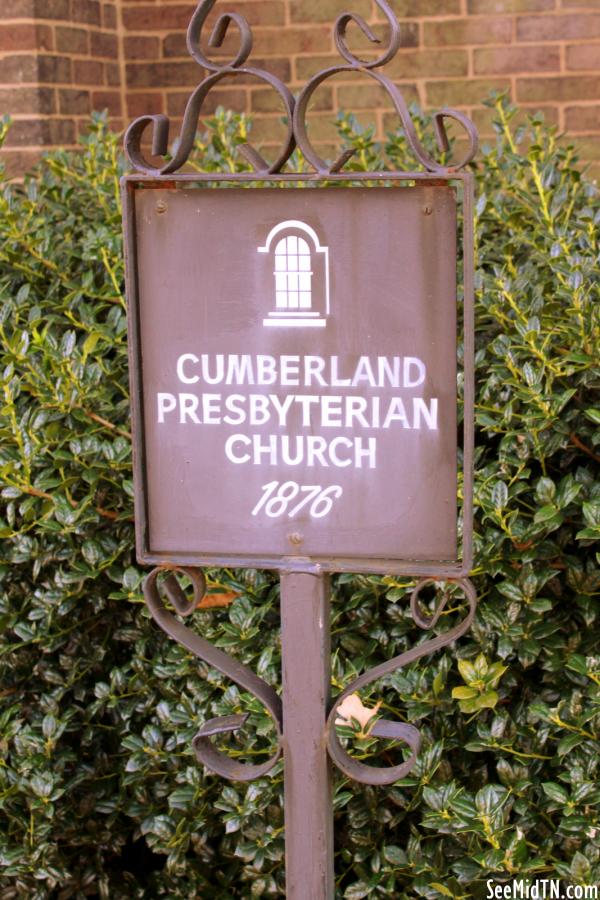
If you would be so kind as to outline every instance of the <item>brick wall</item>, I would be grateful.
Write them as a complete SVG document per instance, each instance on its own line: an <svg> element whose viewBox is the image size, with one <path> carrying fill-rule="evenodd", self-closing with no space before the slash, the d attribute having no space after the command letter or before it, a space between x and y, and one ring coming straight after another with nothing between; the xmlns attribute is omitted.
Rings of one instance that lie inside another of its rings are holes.
<svg viewBox="0 0 600 900"><path fill-rule="evenodd" d="M3 155L14 173L22 172L47 146L75 146L79 130L89 121L90 111L108 108L117 127L123 127L122 86L117 20L117 3L113 0L0 0L0 114L10 114L14 121Z"/></svg>
<svg viewBox="0 0 600 900"><path fill-rule="evenodd" d="M191 88L202 78L202 70L188 57L184 32L196 3L177 0L1 0L5 11L0 10L0 109L12 113L17 121L11 140L17 163L40 146L71 143L91 108L108 107L117 126L142 113L165 112L173 119L174 136ZM594 174L600 174L600 0L390 0L402 26L402 49L385 70L402 88L407 99L416 99L425 107L456 106L472 116L483 135L490 134L489 112L479 104L492 88L507 88L521 107L541 111L576 139L586 160L596 161ZM220 12L231 9L246 15L255 36L251 64L271 70L297 91L317 69L339 62L333 45L331 23L339 13L347 10L363 15L384 38L384 19L370 0L219 0L206 29ZM376 123L380 136L397 122L385 94L373 83L356 76L339 76L319 89L313 105L310 134L325 155L333 150L335 110L342 109L354 111L360 120ZM276 95L258 81L234 79L224 82L208 96L207 113L218 104L255 114L254 142L267 148L282 136L281 114ZM360 50L369 43L351 26L351 45ZM216 58L230 54L237 43L233 32Z"/></svg>

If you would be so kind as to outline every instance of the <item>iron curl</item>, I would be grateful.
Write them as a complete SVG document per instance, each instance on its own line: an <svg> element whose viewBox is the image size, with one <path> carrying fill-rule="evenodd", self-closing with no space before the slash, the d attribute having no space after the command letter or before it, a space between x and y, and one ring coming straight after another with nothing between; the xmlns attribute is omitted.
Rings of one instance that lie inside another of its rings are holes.
<svg viewBox="0 0 600 900"><path fill-rule="evenodd" d="M357 25L370 42L379 44L381 42L361 16L351 13L343 13L337 19L334 25L334 39L337 49L341 56L349 62L352 67L377 68L384 65L394 57L401 44L401 26L386 0L374 0L377 6L384 14L390 27L390 35L387 48L383 54L373 60L364 60L350 51L346 42L346 33L348 25L352 22Z"/></svg>
<svg viewBox="0 0 600 900"><path fill-rule="evenodd" d="M335 722L340 704L350 695L381 678L457 640L470 628L476 611L477 599L475 588L469 579L464 578L453 581L463 589L469 606L468 614L453 628L373 668L357 678L335 699L327 721L327 738L329 755L337 767L351 779L365 784L376 785L390 784L406 776L414 766L422 739L418 729L409 724L382 719L377 721L369 733L376 737L397 740L406 744L412 752L408 759L396 766L378 767L367 765L350 756L343 747L336 731ZM410 605L413 618L418 626L426 630L435 627L447 604L449 595L445 591L432 617L424 617L418 606L419 596L425 586L436 583L434 579L420 579L411 595Z"/></svg>
<svg viewBox="0 0 600 900"><path fill-rule="evenodd" d="M239 150L258 175L277 174L283 167L295 148L292 122L293 118L294 98L288 88L274 76L265 71L252 68L227 68L211 74L195 89L187 103L176 150L172 158L161 167L154 166L145 159L141 147L142 137L147 127L153 126L152 154L163 156L167 154L169 134L169 119L163 115L138 117L129 127L126 133L124 142L126 155L135 169L145 174L157 177L175 172L186 163L193 148L203 104L210 90L225 77L242 74L254 76L267 83L279 93L287 114L287 131L282 148L274 163L268 163L258 151L248 143L240 146Z"/></svg>
<svg viewBox="0 0 600 900"><path fill-rule="evenodd" d="M170 569L157 567L147 576L143 584L144 598L153 618L165 633L194 655L222 673L258 699L268 711L275 725L278 744L276 751L268 760L260 764L240 763L218 750L210 740L213 736L239 730L244 724L248 715L236 715L220 717L209 720L202 726L192 742L197 759L212 771L231 780L250 781L267 774L279 760L282 750L282 711L281 700L272 687L260 678L249 668L214 646L177 620L167 609L163 597L163 592L179 616L187 617L192 614L206 592L206 580L201 570L181 567ZM189 600L181 587L176 576L177 572L189 578L193 589L193 596ZM163 582L159 582L160 575L165 575Z"/></svg>
<svg viewBox="0 0 600 900"><path fill-rule="evenodd" d="M198 64L211 71L216 72L225 69L241 67L249 57L252 49L252 32L247 20L241 15L237 13L225 13L220 16L214 27L208 43L209 47L214 48L221 47L231 24L237 27L240 37L240 47L233 60L227 63L215 63L208 59L201 48L201 33L205 22L217 0L201 0L191 18L187 32L187 45L189 53Z"/></svg>
<svg viewBox="0 0 600 900"><path fill-rule="evenodd" d="M467 147L463 156L457 161L446 164L439 162L429 154L419 139L407 104L399 88L386 76L369 68L339 65L329 68L315 75L299 95L294 112L294 130L296 141L301 151L318 173L324 176L340 171L354 154L354 149L345 150L333 164L328 164L315 150L309 138L306 119L310 100L317 87L329 78L337 74L347 72L358 72L369 77L382 86L389 96L399 117L408 142L414 155L428 172L445 176L466 166L476 155L478 148L478 136L476 128L472 121L462 113L446 107L434 115L434 127L439 150L446 153L450 146L445 126L445 119L452 119L460 124L466 133Z"/></svg>
<svg viewBox="0 0 600 900"><path fill-rule="evenodd" d="M316 89L326 80L340 73L360 73L376 81L388 94L398 114L409 144L416 158L428 172L444 175L460 170L475 157L478 147L478 135L474 124L462 113L445 107L434 115L434 128L438 146L441 152L447 152L450 146L445 125L445 119L454 119L466 132L467 148L460 160L446 164L440 163L429 154L419 139L406 102L400 90L387 76L375 71L393 59L400 47L401 41L401 26L386 0L375 0L376 4L386 17L390 31L387 49L374 60L364 60L349 50L346 40L347 27L353 21L372 43L381 43L367 23L359 16L352 13L345 13L339 16L334 25L334 39L338 51L348 64L334 66L317 73L302 90L298 98L294 113L294 132L297 144L314 169L322 176L339 172L355 153L352 149L344 151L332 164L328 164L315 150L309 138L306 119L310 101Z"/></svg>
<svg viewBox="0 0 600 900"><path fill-rule="evenodd" d="M124 142L125 152L132 166L141 173L156 177L176 172L187 162L193 148L204 101L212 88L226 77L253 76L266 83L279 94L286 114L287 128L281 151L273 163L268 163L260 153L247 142L238 149L257 174L265 175L279 173L295 149L293 125L294 98L287 86L278 78L265 70L243 66L252 51L252 33L248 23L244 17L236 13L224 13L217 20L209 40L209 47L221 47L231 24L236 26L240 35L240 46L236 55L231 61L222 63L211 62L201 49L201 33L205 22L217 0L201 0L192 16L187 33L188 50L195 61L210 73L195 89L188 100L184 114L181 130L173 157L161 166L154 165L145 158L141 145L146 128L153 127L152 155L165 157L168 151L170 128L170 121L165 115L142 116L133 121L126 132Z"/></svg>

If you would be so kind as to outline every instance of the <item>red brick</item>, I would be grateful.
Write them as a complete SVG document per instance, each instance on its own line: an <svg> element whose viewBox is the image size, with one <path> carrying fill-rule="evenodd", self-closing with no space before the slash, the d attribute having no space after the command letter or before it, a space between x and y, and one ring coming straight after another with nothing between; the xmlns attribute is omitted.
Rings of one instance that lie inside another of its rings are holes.
<svg viewBox="0 0 600 900"><path fill-rule="evenodd" d="M281 0L243 0L239 4L238 10L247 20L253 29L256 26L269 26L284 25L286 21L285 14L285 7ZM214 13L220 14L221 10L215 8Z"/></svg>
<svg viewBox="0 0 600 900"><path fill-rule="evenodd" d="M0 158L6 167L6 171L9 178L18 178L22 177L24 173L30 171L39 160L42 154L42 150L30 149L20 149L18 150L4 150L0 151Z"/></svg>
<svg viewBox="0 0 600 900"><path fill-rule="evenodd" d="M94 91L92 94L92 108L96 111L108 110L108 114L113 117L122 115L120 91Z"/></svg>
<svg viewBox="0 0 600 900"><path fill-rule="evenodd" d="M145 5L137 7L124 7L122 14L124 27L129 30L134 31L176 29L185 31L190 19L190 5L163 6L159 7Z"/></svg>
<svg viewBox="0 0 600 900"><path fill-rule="evenodd" d="M593 14L589 15L571 14L564 15L538 16L521 17L517 19L516 28L517 40L524 41L533 41L556 40L560 41L581 38L591 38L600 36L600 15Z"/></svg>
<svg viewBox="0 0 600 900"><path fill-rule="evenodd" d="M119 63L111 63L107 62L104 64L105 80L106 85L113 87L121 87L121 71Z"/></svg>
<svg viewBox="0 0 600 900"><path fill-rule="evenodd" d="M73 83L79 85L102 85L104 81L104 69L102 63L94 60L74 60L74 66Z"/></svg>
<svg viewBox="0 0 600 900"><path fill-rule="evenodd" d="M291 76L290 69L290 62L289 58L278 58L272 57L268 59L252 59L252 66L259 69L269 70L268 71L286 84L289 84ZM258 80L253 76L247 76L240 74L235 80L236 84L245 84L252 83L254 86Z"/></svg>
<svg viewBox="0 0 600 900"><path fill-rule="evenodd" d="M194 9L193 4L180 4L151 6L146 3L138 6L126 6L123 10L123 20L125 28L134 31L158 30L163 31L169 29L181 31L185 33ZM259 25L269 25L273 26L285 24L285 11L283 2L279 0L253 0L244 3L240 11L248 21L252 27ZM215 9L205 24L204 31L208 36L214 22L222 11ZM237 45L236 27L231 27L232 41Z"/></svg>
<svg viewBox="0 0 600 900"><path fill-rule="evenodd" d="M0 109L7 112L11 115L36 113L43 114L51 114L56 111L55 90L47 87L31 87L13 87L0 89Z"/></svg>
<svg viewBox="0 0 600 900"><path fill-rule="evenodd" d="M52 55L54 56L38 56L38 76L41 83L71 83L71 60L62 56Z"/></svg>
<svg viewBox="0 0 600 900"><path fill-rule="evenodd" d="M545 46L535 47L512 47L474 50L474 74L505 74L525 72L555 72L560 71L560 54L558 48Z"/></svg>
<svg viewBox="0 0 600 900"><path fill-rule="evenodd" d="M289 0L291 22L305 22L309 23L322 22L333 22L345 10L345 6L337 0ZM371 0L352 0L352 11L355 15L359 15L366 19L370 19L372 12Z"/></svg>
<svg viewBox="0 0 600 900"><path fill-rule="evenodd" d="M18 83L37 83L38 79L38 60L36 56L17 54L19 55L6 56L1 59L1 79L5 84Z"/></svg>
<svg viewBox="0 0 600 900"><path fill-rule="evenodd" d="M510 82L504 78L491 79L446 80L434 81L427 81L426 86L426 92L427 104L431 106L459 106L472 105L480 102L484 99L494 90L507 90L510 86Z"/></svg>
<svg viewBox="0 0 600 900"><path fill-rule="evenodd" d="M331 54L326 56L316 56L296 57L294 62L295 72L295 81L303 84L315 75L320 71L327 68L340 65L344 65L345 61L338 55Z"/></svg>
<svg viewBox="0 0 600 900"><path fill-rule="evenodd" d="M600 70L600 43L590 43L570 46L566 48L566 64L568 70Z"/></svg>
<svg viewBox="0 0 600 900"><path fill-rule="evenodd" d="M87 30L80 28L76 28L64 26L56 26L55 33L56 47L57 51L83 55L89 53L89 34Z"/></svg>
<svg viewBox="0 0 600 900"><path fill-rule="evenodd" d="M562 8L577 8L586 9L595 8L600 9L600 0L562 0Z"/></svg>
<svg viewBox="0 0 600 900"><path fill-rule="evenodd" d="M592 105L590 106L581 106L567 107L565 111L565 124L567 131L572 132L600 131L600 105Z"/></svg>
<svg viewBox="0 0 600 900"><path fill-rule="evenodd" d="M37 19L44 19L63 20L67 21L71 18L69 0L34 0L34 17ZM10 0L9 4L12 8L14 4L14 0Z"/></svg>
<svg viewBox="0 0 600 900"><path fill-rule="evenodd" d="M358 56L364 58L381 55L382 49L387 47L389 35L387 26L381 25L376 25L371 28L381 43L378 45L371 42L356 28L350 31L347 42L349 49ZM418 21L402 21L400 35L400 48L414 48L420 45L420 26Z"/></svg>
<svg viewBox="0 0 600 900"><path fill-rule="evenodd" d="M4 3L0 5L0 20L22 18L30 18L34 16L34 0L11 0L11 3Z"/></svg>
<svg viewBox="0 0 600 900"><path fill-rule="evenodd" d="M303 84L319 72L327 68L346 65L346 61L337 53L328 55L304 55L295 57L294 62L295 69L294 78L295 83L299 83ZM353 46L352 49L361 57L373 59L382 53L381 48L377 51L364 52L363 49ZM393 76L393 63L385 66L385 72ZM416 32L414 32L414 39L416 42ZM399 55L404 56L403 51ZM401 70L404 64L400 64Z"/></svg>
<svg viewBox="0 0 600 900"><path fill-rule="evenodd" d="M117 25L117 20L116 9L112 4L104 3L102 7L102 24L104 28L116 29Z"/></svg>
<svg viewBox="0 0 600 900"><path fill-rule="evenodd" d="M52 29L48 26L37 23L11 23L4 25L0 25L0 52L10 52L26 50L53 50Z"/></svg>
<svg viewBox="0 0 600 900"><path fill-rule="evenodd" d="M390 109L394 107L390 98L382 87L374 83L337 84L336 92L337 96L337 109L346 112L369 109L369 110Z"/></svg>
<svg viewBox="0 0 600 900"><path fill-rule="evenodd" d="M256 146L262 143L268 143L279 146L285 137L285 127L281 121L281 117L277 116L272 117L260 116L254 120L249 142ZM318 114L308 116L308 134L311 142L326 141L334 141L339 139L335 118L328 114L323 115Z"/></svg>
<svg viewBox="0 0 600 900"><path fill-rule="evenodd" d="M427 76L435 77L448 76L466 76L468 72L468 55L465 49L454 50L424 50L400 52L386 67L385 71L392 79L401 78L409 79Z"/></svg>
<svg viewBox="0 0 600 900"><path fill-rule="evenodd" d="M7 137L6 146L23 146L69 144L74 142L75 136L74 124L71 120L55 119L17 119L13 123Z"/></svg>
<svg viewBox="0 0 600 900"><path fill-rule="evenodd" d="M136 118L143 115L153 115L165 112L163 97L160 93L142 92L128 94L126 98L127 115Z"/></svg>
<svg viewBox="0 0 600 900"><path fill-rule="evenodd" d="M246 113L247 107L247 92L242 89L215 89L208 94L202 108L202 115L212 115L218 106ZM167 94L167 115L177 118L182 118L190 94L176 93Z"/></svg>
<svg viewBox="0 0 600 900"><path fill-rule="evenodd" d="M189 52L186 41L186 36L184 32L178 31L165 36L162 41L162 53L164 58L189 58ZM215 49L211 48L211 56L215 53Z"/></svg>
<svg viewBox="0 0 600 900"><path fill-rule="evenodd" d="M330 28L317 26L310 28L258 28L254 30L254 50L257 54L268 55L279 55L286 54L331 52L333 48L333 40Z"/></svg>
<svg viewBox="0 0 600 900"><path fill-rule="evenodd" d="M78 88L62 88L58 90L59 105L60 113L64 115L88 115L91 111L90 95L89 91Z"/></svg>
<svg viewBox="0 0 600 900"><path fill-rule="evenodd" d="M271 88L257 88L251 90L250 99L250 107L252 111L267 113L275 113L281 111L282 114L284 110L281 99L277 93ZM329 85L320 86L318 90L314 93L310 105L310 109L320 111L329 110L334 111L333 89L330 81Z"/></svg>
<svg viewBox="0 0 600 900"><path fill-rule="evenodd" d="M538 78L525 78L517 80L517 101L522 102L534 102L547 100L555 102L562 102L573 100L600 99L600 75L596 76L570 76Z"/></svg>
<svg viewBox="0 0 600 900"><path fill-rule="evenodd" d="M503 13L547 11L555 9L556 4L555 0L468 0L468 12L472 14L498 14Z"/></svg>
<svg viewBox="0 0 600 900"><path fill-rule="evenodd" d="M131 88L146 87L164 88L169 87L180 87L187 84L193 85L198 79L199 68L194 61L184 62L128 63L126 67L127 79L127 87Z"/></svg>
<svg viewBox="0 0 600 900"><path fill-rule="evenodd" d="M398 18L413 17L434 17L456 15L461 12L461 4L460 0L395 0L392 5L394 13ZM385 15L379 10L376 17L381 21L385 21Z"/></svg>
<svg viewBox="0 0 600 900"><path fill-rule="evenodd" d="M487 16L480 19L451 19L443 22L425 23L424 30L424 41L426 45L466 45L510 42L512 31L512 21L505 17L497 17Z"/></svg>
<svg viewBox="0 0 600 900"><path fill-rule="evenodd" d="M158 60L160 51L160 43L158 37L139 36L127 36L124 40L124 55L127 60L146 59Z"/></svg>
<svg viewBox="0 0 600 900"><path fill-rule="evenodd" d="M70 17L72 21L86 24L100 26L101 24L101 8L99 0L72 0L71 13Z"/></svg>
<svg viewBox="0 0 600 900"><path fill-rule="evenodd" d="M272 26L285 24L285 6L283 0L236 0L235 10L242 15L253 29L257 26ZM221 3L217 3L215 7L208 16L202 32L208 37L217 19L223 12L223 7ZM198 2L188 3L188 14L190 19ZM181 4L181 0L158 0L159 3L164 2L168 3L173 2ZM237 33L237 28L232 24L231 29L233 33Z"/></svg>
<svg viewBox="0 0 600 900"><path fill-rule="evenodd" d="M384 89L376 84L354 83L356 84L339 84L337 88L337 109L349 112L360 109L378 110L383 109L389 110L393 108L393 102ZM404 94L404 85L400 89Z"/></svg>
<svg viewBox="0 0 600 900"><path fill-rule="evenodd" d="M91 56L98 58L118 59L118 41L116 35L93 31L91 34Z"/></svg>

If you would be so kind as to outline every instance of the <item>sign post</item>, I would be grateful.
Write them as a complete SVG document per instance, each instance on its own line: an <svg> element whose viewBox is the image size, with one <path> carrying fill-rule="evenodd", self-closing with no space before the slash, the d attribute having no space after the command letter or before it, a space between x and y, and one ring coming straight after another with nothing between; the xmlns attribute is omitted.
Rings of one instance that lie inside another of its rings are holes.
<svg viewBox="0 0 600 900"><path fill-rule="evenodd" d="M333 839L330 760L351 778L370 784L388 784L404 776L413 765L421 742L416 727L379 719L371 734L406 744L411 754L399 765L379 769L358 762L341 745L334 723L342 699L395 669L454 641L468 629L475 611L476 595L467 577L471 564L473 421L473 288L472 177L464 168L478 149L475 128L462 114L446 109L434 117L439 144L448 150L444 119L454 118L466 131L469 150L457 165L438 164L419 143L401 93L377 68L392 58L399 46L399 26L385 0L375 0L391 26L389 47L377 60L361 61L346 47L345 30L351 20L375 41L361 17L344 13L335 24L335 43L346 62L316 75L296 99L274 75L245 65L252 44L248 24L236 13L219 17L210 44L219 46L231 21L240 29L240 50L232 63L216 66L200 49L200 31L215 0L202 0L187 30L191 55L211 72L190 97L176 155L158 169L141 152L144 129L153 126L153 154L166 155L169 123L163 116L141 117L126 132L126 151L137 173L123 178L134 444L137 555L140 562L156 566L145 582L145 597L156 622L177 641L255 695L269 711L279 737L279 748L266 764L241 764L219 751L212 738L241 728L246 716L227 716L205 722L193 742L198 759L222 776L246 781L266 774L284 754L287 897L327 900L333 896ZM411 600L412 616L421 628L435 627L446 599L429 620L418 606L421 588L445 579L460 585L468 607L459 625L360 676L330 704L329 572L394 573L418 578ZM246 667L200 638L167 610L166 599L180 616L190 615L204 592L203 564L278 569L281 574L282 697ZM306 112L314 90L328 77L349 69L370 76L389 93L423 172L343 172L351 152L329 165L317 155L307 135ZM244 73L263 79L279 94L288 117L287 138L278 158L271 166L249 145L241 149L255 171L241 174L175 174L190 154L204 97L222 78ZM283 170L297 144L315 171L301 174ZM462 307L457 302L457 259L463 257ZM187 601L176 572L191 580L195 598ZM462 401L462 439L457 447L458 403ZM459 532L458 495L462 495L462 528ZM460 370L457 350L462 329L463 347Z"/></svg>

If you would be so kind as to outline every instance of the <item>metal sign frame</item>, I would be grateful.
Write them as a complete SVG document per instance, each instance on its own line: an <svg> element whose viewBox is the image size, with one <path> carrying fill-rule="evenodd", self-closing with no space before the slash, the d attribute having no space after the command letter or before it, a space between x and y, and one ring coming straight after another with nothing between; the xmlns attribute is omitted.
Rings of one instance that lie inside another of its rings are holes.
<svg viewBox="0 0 600 900"><path fill-rule="evenodd" d="M473 456L474 427L473 410L474 375L474 314L473 175L469 172L456 172L443 177L421 173L392 171L379 173L334 173L325 177L318 174L263 174L245 173L217 176L210 174L181 174L164 177L130 175L123 178L123 205L127 282L127 292L131 314L129 350L134 448L137 559L142 565L243 566L311 573L326 572L359 572L374 574L426 575L439 578L460 578L468 574L472 566ZM426 560L332 557L328 556L232 554L226 553L155 554L148 545L148 496L145 467L143 391L139 318L140 313L136 241L135 190L174 189L196 186L247 185L310 184L317 187L333 184L357 184L374 182L424 184L432 186L459 185L462 193L463 333L463 373L462 512L462 557L455 560L430 559Z"/></svg>
<svg viewBox="0 0 600 900"><path fill-rule="evenodd" d="M264 705L273 721L277 743L272 757L261 763L236 761L216 746L214 739L242 728L247 715L233 715L205 721L192 742L197 760L213 772L234 780L249 781L269 773L284 753L284 779L286 896L291 900L332 900L335 894L333 844L332 763L348 777L363 784L386 785L406 776L415 764L421 740L418 728L402 721L377 720L370 733L376 738L401 742L408 751L400 765L369 766L353 757L341 743L335 727L339 706L347 696L424 656L450 645L468 631L474 619L477 601L475 588L467 577L472 559L473 375L473 177L465 168L476 155L478 143L476 127L463 113L445 108L432 117L439 149L449 151L445 120L452 119L465 131L467 148L462 158L454 163L439 162L428 153L418 137L406 103L398 87L377 69L393 59L400 46L400 26L387 0L373 0L390 28L388 44L376 58L361 59L348 48L345 32L351 22L374 44L381 43L361 16L346 12L339 16L334 27L334 42L344 62L316 74L296 97L271 73L245 65L252 48L251 28L239 13L223 13L216 21L208 47L220 47L230 26L239 31L240 45L232 61L218 65L201 49L201 31L217 0L199 0L187 31L189 54L209 73L193 92L187 105L176 152L160 166L146 160L141 141L148 126L153 130L153 155L167 157L170 121L164 116L142 116L133 122L125 135L125 151L136 173L123 178L128 297L131 313L129 325L132 344L139 339L134 201L136 189L170 188L192 184L363 183L409 182L444 185L462 184L464 289L463 560L427 563L374 560L361 570L416 576L409 607L416 626L428 631L436 629L449 601L459 610L457 623L355 678L332 702L330 695L329 571L358 571L356 560L320 560L297 557L252 560L252 566L280 569L281 582L282 695L235 658L213 646L176 617L191 616L206 592L206 578L197 563L247 566L244 556L194 557L189 567L145 553L146 514L138 494L145 475L143 468L141 384L135 357L131 356L135 471L138 495L137 535L141 562L159 563L144 581L145 601L154 620L170 637L201 660L225 674ZM342 72L359 73L375 81L391 99L411 148L425 172L341 172L354 153L347 149L331 165L319 156L310 140L305 119L313 93L325 80ZM251 144L238 148L254 171L237 174L174 174L186 162L193 147L199 117L206 96L222 79L248 74L269 85L278 94L287 115L286 135L278 157L270 165ZM306 173L282 171L297 145L314 171ZM419 602L424 588L436 588L440 580L451 586L437 594L433 611L426 615ZM464 596L457 606L454 590Z"/></svg>

